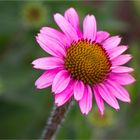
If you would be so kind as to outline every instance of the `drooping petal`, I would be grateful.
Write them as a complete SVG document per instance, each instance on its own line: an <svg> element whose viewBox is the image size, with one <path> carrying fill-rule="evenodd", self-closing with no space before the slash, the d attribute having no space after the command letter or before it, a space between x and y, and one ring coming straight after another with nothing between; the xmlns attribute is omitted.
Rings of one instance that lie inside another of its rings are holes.
<svg viewBox="0 0 140 140"><path fill-rule="evenodd" d="M118 36L113 36L109 38L103 42L103 47L107 50L114 48L118 46L121 40L122 39Z"/></svg>
<svg viewBox="0 0 140 140"><path fill-rule="evenodd" d="M50 27L42 27L40 31L40 33L45 34L45 35L50 37L51 38L55 39L57 41L61 44L61 46L65 48L66 46L70 44L69 40L67 39L65 35L57 30Z"/></svg>
<svg viewBox="0 0 140 140"><path fill-rule="evenodd" d="M52 69L57 68L63 68L64 66L64 61L62 59L55 57L41 57L43 58L39 58L33 61L32 63L34 68L44 70Z"/></svg>
<svg viewBox="0 0 140 140"><path fill-rule="evenodd" d="M79 81L77 80L74 87L74 98L77 100L81 100L81 99L83 96L85 88L85 86L82 81Z"/></svg>
<svg viewBox="0 0 140 140"><path fill-rule="evenodd" d="M134 69L129 67L123 66L118 66L114 67L111 67L112 72L117 73L124 73L133 72L134 70Z"/></svg>
<svg viewBox="0 0 140 140"><path fill-rule="evenodd" d="M119 84L108 79L107 82L107 86L110 91L115 97L124 102L130 102L130 98L128 93L127 90L126 90L121 86Z"/></svg>
<svg viewBox="0 0 140 140"><path fill-rule="evenodd" d="M96 86L100 94L100 95L109 105L117 110L119 109L119 105L117 100L116 99L113 94L111 94L109 90L104 86L106 85L101 84L97 86Z"/></svg>
<svg viewBox="0 0 140 140"><path fill-rule="evenodd" d="M67 70L63 70L58 73L57 74L54 79L53 81L52 88L52 92L56 93L60 93L61 92L67 87L70 81L70 75L69 75Z"/></svg>
<svg viewBox="0 0 140 140"><path fill-rule="evenodd" d="M133 77L128 73L117 73L119 74L114 73L110 73L109 77L111 77L109 78L116 82L120 84L121 85L126 85L134 83L136 81L134 77Z"/></svg>
<svg viewBox="0 0 140 140"><path fill-rule="evenodd" d="M86 39L91 40L89 39L94 40L95 40L96 36L97 27L96 24L96 20L94 16L93 15L89 16L91 15L87 15L84 20L83 23L83 33L84 39Z"/></svg>
<svg viewBox="0 0 140 140"><path fill-rule="evenodd" d="M71 42L75 40L76 42L78 40L78 36L76 31L72 25L61 15L57 13L57 14L54 15L54 19L57 24L60 28L71 41Z"/></svg>
<svg viewBox="0 0 140 140"><path fill-rule="evenodd" d="M90 110L92 109L92 91L90 86L88 84L87 87L86 86L84 94L82 98L79 102L79 106L82 113L87 115Z"/></svg>
<svg viewBox="0 0 140 140"><path fill-rule="evenodd" d="M118 65L122 65L128 62L128 61L132 59L132 56L129 54L123 54L125 55L121 55L111 60L112 65L114 66Z"/></svg>
<svg viewBox="0 0 140 140"><path fill-rule="evenodd" d="M108 32L102 31L98 31L96 34L96 42L101 43L108 38L110 34Z"/></svg>
<svg viewBox="0 0 140 140"><path fill-rule="evenodd" d="M45 72L36 80L35 85L38 89L41 89L46 88L51 85L54 78L59 71L58 69L52 69L54 70L49 70Z"/></svg>
<svg viewBox="0 0 140 140"><path fill-rule="evenodd" d="M99 110L102 116L104 113L104 102L101 96L100 95L100 94L97 88L96 87L96 86L93 87L94 95L95 99Z"/></svg>
<svg viewBox="0 0 140 140"><path fill-rule="evenodd" d="M42 48L43 49L50 54L54 56L61 57L65 56L66 55L66 51L63 46L64 45L59 44L59 42L52 38L48 36L46 37L47 36L41 33L39 33L37 37L36 36L37 41ZM41 43L45 44L42 46Z"/></svg>
<svg viewBox="0 0 140 140"><path fill-rule="evenodd" d="M118 56L128 49L128 46L120 46L116 47L112 49L109 51L108 50L109 57L110 55L110 60L111 60Z"/></svg>
<svg viewBox="0 0 140 140"><path fill-rule="evenodd" d="M64 104L71 98L73 94L74 82L71 80L69 84L65 90L58 94L55 94L55 104L58 106L60 106Z"/></svg>

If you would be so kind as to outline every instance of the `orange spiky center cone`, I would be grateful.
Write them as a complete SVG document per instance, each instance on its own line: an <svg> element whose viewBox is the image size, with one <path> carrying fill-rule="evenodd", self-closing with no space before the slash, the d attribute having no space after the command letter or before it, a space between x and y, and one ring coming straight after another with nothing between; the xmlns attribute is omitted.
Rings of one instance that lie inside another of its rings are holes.
<svg viewBox="0 0 140 140"><path fill-rule="evenodd" d="M85 83L90 85L99 83L103 81L107 76L107 75L110 71L111 63L105 49L99 44L93 41L89 41L86 39L81 39L76 42L72 42L69 48L67 49L65 61L65 67L70 73L73 78L79 80L83 81Z"/></svg>

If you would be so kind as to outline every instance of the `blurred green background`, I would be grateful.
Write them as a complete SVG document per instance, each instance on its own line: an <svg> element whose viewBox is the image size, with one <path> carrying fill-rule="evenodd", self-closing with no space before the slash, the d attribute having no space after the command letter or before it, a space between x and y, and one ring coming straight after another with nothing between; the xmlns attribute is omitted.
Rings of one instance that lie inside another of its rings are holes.
<svg viewBox="0 0 140 140"><path fill-rule="evenodd" d="M106 104L105 116L101 117L98 113L94 100L93 103L93 108L91 113L87 116L81 115L77 104L74 105L68 115L65 121L62 125L56 139L95 139L99 138L108 139L129 139L140 138L140 71L140 57L139 53L140 49L140 1L85 1L69 1L29 1L0 1L0 139L6 138L23 139L39 138L52 108L54 99L50 89L37 90L34 85L34 82L42 72L41 71L32 69L31 63L34 59L47 55L38 45L35 40L35 36L39 31L42 26L49 26L57 28L53 19L53 13L59 12L63 14L66 9L73 6L78 12L80 17L81 25L84 17L87 14L94 14L97 20L98 30L106 30L112 35L120 35L122 38L122 44L128 44L130 49L126 52L133 54L133 60L127 65L129 65L135 68L134 76L138 80L135 84L126 87L130 93L132 101L131 104L127 104L120 102L121 110L117 112L115 111Z"/></svg>

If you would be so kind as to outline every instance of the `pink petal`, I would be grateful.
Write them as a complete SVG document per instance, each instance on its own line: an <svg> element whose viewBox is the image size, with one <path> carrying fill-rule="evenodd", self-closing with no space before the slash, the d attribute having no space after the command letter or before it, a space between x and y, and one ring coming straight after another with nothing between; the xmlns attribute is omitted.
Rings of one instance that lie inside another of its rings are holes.
<svg viewBox="0 0 140 140"><path fill-rule="evenodd" d="M66 11L64 15L65 18L74 28L76 30L79 37L80 39L82 35L82 34L79 27L79 17L75 9L74 8L70 8L67 10Z"/></svg>
<svg viewBox="0 0 140 140"><path fill-rule="evenodd" d="M38 89L41 89L46 88L51 85L54 78L59 71L58 69L53 69L55 70L49 70L45 72L36 80L35 85Z"/></svg>
<svg viewBox="0 0 140 140"><path fill-rule="evenodd" d="M75 40L76 42L78 40L78 36L76 31L70 23L61 15L57 13L57 14L54 15L54 19L57 24L60 28L65 34L70 40L71 38L71 42Z"/></svg>
<svg viewBox="0 0 140 140"><path fill-rule="evenodd" d="M61 46L65 48L67 44L68 46L70 44L69 40L65 37L65 35L57 30L54 29L50 27L42 27L42 30L41 28L40 33L45 34L45 35L50 37L51 38L55 39L60 45L61 43Z"/></svg>
<svg viewBox="0 0 140 140"><path fill-rule="evenodd" d="M60 106L64 104L71 98L73 94L74 83L75 82L71 81L65 90L64 90L60 93L55 95L55 104L58 106Z"/></svg>
<svg viewBox="0 0 140 140"><path fill-rule="evenodd" d="M134 70L134 69L129 67L123 66L117 66L115 67L111 67L112 71L112 72L116 73L120 73L133 72Z"/></svg>
<svg viewBox="0 0 140 140"><path fill-rule="evenodd" d="M62 59L55 57L44 57L37 59L32 62L34 68L44 70L52 69L57 68L63 68L64 66L64 61Z"/></svg>
<svg viewBox="0 0 140 140"><path fill-rule="evenodd" d="M107 87L105 85L101 84L97 86L96 86L100 94L100 95L109 105L117 110L119 109L119 105L116 99L112 93L109 92L111 91L108 91Z"/></svg>
<svg viewBox="0 0 140 140"><path fill-rule="evenodd" d="M126 63L133 58L132 57L130 54L124 54L126 55L121 55L117 57L112 60L111 61L112 65L115 65L113 66L118 65L122 65Z"/></svg>
<svg viewBox="0 0 140 140"><path fill-rule="evenodd" d="M100 95L100 94L97 88L96 87L96 86L93 87L94 95L95 99L98 107L101 114L102 116L104 113L104 102L101 96Z"/></svg>
<svg viewBox="0 0 140 140"><path fill-rule="evenodd" d="M115 97L124 102L130 102L130 98L128 93L127 90L126 90L121 86L115 82L111 81L112 80L107 80L107 86L110 91Z"/></svg>
<svg viewBox="0 0 140 140"><path fill-rule="evenodd" d="M113 36L109 38L103 42L103 47L107 50L114 48L118 46L121 40L122 39L118 36Z"/></svg>
<svg viewBox="0 0 140 140"><path fill-rule="evenodd" d="M87 87L86 86L84 94L82 98L79 102L79 106L82 113L87 115L90 110L91 110L92 106L92 91L90 86L88 84Z"/></svg>
<svg viewBox="0 0 140 140"><path fill-rule="evenodd" d="M83 29L84 39L88 39L88 40L92 39L90 40L95 40L96 36L96 31L97 29L96 24L96 20L94 16L93 15L89 16L91 15L87 15L84 20L83 23Z"/></svg>
<svg viewBox="0 0 140 140"><path fill-rule="evenodd" d="M110 34L108 32L102 31L98 31L96 34L96 42L100 43L108 38Z"/></svg>
<svg viewBox="0 0 140 140"><path fill-rule="evenodd" d="M67 21L77 30L77 29L79 26L79 18L77 13L75 9L73 8L68 8L70 9L66 10L64 16Z"/></svg>
<svg viewBox="0 0 140 140"><path fill-rule="evenodd" d="M81 81L79 81L77 80L74 87L74 96L75 100L81 100L82 96L83 97L85 86L83 82Z"/></svg>
<svg viewBox="0 0 140 140"><path fill-rule="evenodd" d="M63 91L68 85L70 81L70 75L69 75L67 70L63 70L61 71L55 76L52 86L52 92L57 93L59 93Z"/></svg>
<svg viewBox="0 0 140 140"><path fill-rule="evenodd" d="M121 85L126 85L134 83L136 81L135 78L134 78L128 73L117 73L119 74L114 73L110 73L109 78L110 76L110 80L111 79L117 83L119 83Z"/></svg>
<svg viewBox="0 0 140 140"><path fill-rule="evenodd" d="M63 45L59 44L58 41L57 41L54 39L50 37L45 35L46 34L39 33L37 37L36 38L40 46L44 48L41 49L43 49L47 52L51 54L51 55L58 56L62 57L66 55L66 50L65 50ZM43 47L40 43L41 41L44 45Z"/></svg>
<svg viewBox="0 0 140 140"><path fill-rule="evenodd" d="M43 42L36 37L36 40L37 42L43 50L50 54L54 56L58 56L58 54L51 49L51 48L46 46Z"/></svg>
<svg viewBox="0 0 140 140"><path fill-rule="evenodd" d="M121 54L128 49L128 46L119 46L117 47L116 47L112 49L109 51L108 52L109 55L111 60L115 58Z"/></svg>

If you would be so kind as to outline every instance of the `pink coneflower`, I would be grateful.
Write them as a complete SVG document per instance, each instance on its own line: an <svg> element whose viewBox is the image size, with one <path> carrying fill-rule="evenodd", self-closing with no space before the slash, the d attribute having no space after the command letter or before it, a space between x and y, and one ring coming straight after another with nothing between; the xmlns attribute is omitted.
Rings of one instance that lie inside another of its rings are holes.
<svg viewBox="0 0 140 140"><path fill-rule="evenodd" d="M70 8L65 12L64 17L58 13L54 15L54 19L57 24L62 31L62 32L54 29L50 27L43 27L40 32L36 37L37 42L38 42L42 49L48 53L53 56L40 58L32 62L34 68L44 70L44 73L39 77L35 83L36 87L40 89L46 88L52 85L52 91L55 97L55 104L58 106L62 106L67 102L73 97L78 102L80 109L83 114L88 114L92 107L92 100L94 104L93 96L94 96L96 103L101 114L103 115L104 111L104 101L117 110L119 109L118 99L124 102L130 102L130 98L128 93L123 86L133 83L135 80L130 74L133 70L133 68L127 67L122 65L128 62L132 57L130 54L121 54L127 50L128 46L124 45L119 45L122 39L118 36L110 36L108 32L102 31L97 31L96 20L93 15L88 15L84 18L83 25L83 31L82 33L79 27L79 18L77 13L74 8Z"/></svg>

